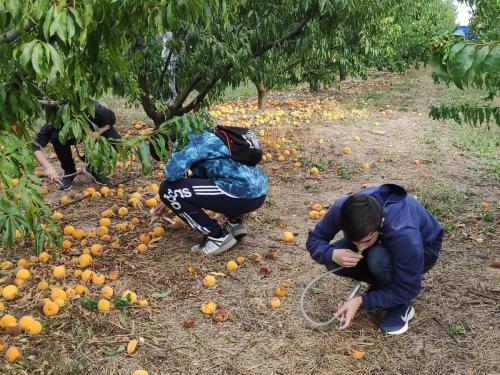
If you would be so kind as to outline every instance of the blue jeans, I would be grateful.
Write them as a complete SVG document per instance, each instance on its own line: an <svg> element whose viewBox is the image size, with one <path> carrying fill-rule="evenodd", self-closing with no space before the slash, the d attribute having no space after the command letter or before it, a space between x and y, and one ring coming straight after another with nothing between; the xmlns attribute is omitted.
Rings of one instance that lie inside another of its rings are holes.
<svg viewBox="0 0 500 375"><path fill-rule="evenodd" d="M344 268L334 273L340 276L347 277L360 281L364 281L372 285L372 287L378 288L385 287L391 284L393 280L394 271L392 254L388 248L378 242L363 251L364 258L360 260L355 267ZM424 273L431 269L437 261L437 257L430 252L424 250ZM352 250L358 252L356 246L351 242L345 239L341 239L333 244L334 248L343 248ZM334 263L333 269L340 266Z"/></svg>

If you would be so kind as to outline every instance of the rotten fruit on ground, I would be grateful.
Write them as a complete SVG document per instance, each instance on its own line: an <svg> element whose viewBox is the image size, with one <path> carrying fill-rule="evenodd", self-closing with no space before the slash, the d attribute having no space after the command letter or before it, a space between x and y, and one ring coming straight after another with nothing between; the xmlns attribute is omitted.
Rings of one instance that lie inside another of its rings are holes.
<svg viewBox="0 0 500 375"><path fill-rule="evenodd" d="M190 319L186 319L188 320L185 320L183 324L185 328L192 328L194 325L194 320Z"/></svg>
<svg viewBox="0 0 500 375"><path fill-rule="evenodd" d="M208 287L213 287L216 283L216 278L214 276L208 275L203 278L203 286Z"/></svg>
<svg viewBox="0 0 500 375"><path fill-rule="evenodd" d="M229 317L228 313L223 309L221 308L217 309L216 309L213 315L213 319L218 322L225 322Z"/></svg>
<svg viewBox="0 0 500 375"><path fill-rule="evenodd" d="M270 300L269 305L270 307L274 309L275 309L281 306L281 301L278 297L274 297Z"/></svg>
<svg viewBox="0 0 500 375"><path fill-rule="evenodd" d="M245 261L245 258L241 256L240 256L235 259L237 260L235 260L238 265L242 265Z"/></svg>
<svg viewBox="0 0 500 375"><path fill-rule="evenodd" d="M253 262L257 262L255 263L261 262L262 258L260 254L258 253L252 253L249 257L249 259Z"/></svg>
<svg viewBox="0 0 500 375"><path fill-rule="evenodd" d="M366 353L365 354L364 348L358 345L352 345L348 347L348 353L351 357L355 359L359 359L363 358Z"/></svg>
<svg viewBox="0 0 500 375"><path fill-rule="evenodd" d="M200 307L201 312L206 315L213 315L216 309L216 303L212 301L207 301L203 303L202 303Z"/></svg>

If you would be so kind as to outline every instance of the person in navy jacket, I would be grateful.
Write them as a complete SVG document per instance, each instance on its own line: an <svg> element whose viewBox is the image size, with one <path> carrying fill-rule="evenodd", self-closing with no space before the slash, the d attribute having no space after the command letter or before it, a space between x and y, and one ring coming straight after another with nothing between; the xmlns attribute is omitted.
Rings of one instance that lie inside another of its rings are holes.
<svg viewBox="0 0 500 375"><path fill-rule="evenodd" d="M419 202L416 198L410 195L400 186L393 184L386 184L367 188L348 196L338 199L325 216L309 234L306 246L312 258L330 270L339 267L344 267L334 273L371 284L370 290L365 294L346 301L334 314L338 319L342 318L340 329L348 327L358 309L362 307L366 310L388 310L386 315L380 322L380 331L390 334L402 334L408 329L408 322L415 314L411 301L420 293L422 275L436 263L441 248L443 229L437 221ZM344 238L331 244L330 243L339 231L343 232Z"/></svg>

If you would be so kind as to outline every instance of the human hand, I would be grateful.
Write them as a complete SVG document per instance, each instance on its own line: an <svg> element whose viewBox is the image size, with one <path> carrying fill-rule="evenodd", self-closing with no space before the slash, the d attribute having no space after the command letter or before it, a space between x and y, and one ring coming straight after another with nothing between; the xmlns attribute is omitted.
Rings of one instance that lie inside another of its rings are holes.
<svg viewBox="0 0 500 375"><path fill-rule="evenodd" d="M349 268L357 266L357 264L363 257L362 255L353 251L349 249L336 249L333 251L332 258L333 262L343 267Z"/></svg>
<svg viewBox="0 0 500 375"><path fill-rule="evenodd" d="M334 315L334 317L340 321L339 330L343 330L347 328L350 324L356 313L362 303L362 298L359 296L348 300L343 303Z"/></svg>
<svg viewBox="0 0 500 375"><path fill-rule="evenodd" d="M49 180L54 182L58 181L59 177L57 172L55 168L50 164L44 168L44 174Z"/></svg>
<svg viewBox="0 0 500 375"><path fill-rule="evenodd" d="M154 213L155 216L160 217L164 215L167 212L168 208L162 201L155 206Z"/></svg>

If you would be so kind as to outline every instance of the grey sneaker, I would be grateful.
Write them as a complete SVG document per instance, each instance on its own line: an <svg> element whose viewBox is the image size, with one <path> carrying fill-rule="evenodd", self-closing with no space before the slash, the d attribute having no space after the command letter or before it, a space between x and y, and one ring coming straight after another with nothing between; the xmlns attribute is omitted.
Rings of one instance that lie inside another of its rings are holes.
<svg viewBox="0 0 500 375"><path fill-rule="evenodd" d="M83 171L86 175L93 179L95 183L105 186L110 185L110 181L106 176L100 175L92 170L89 166L90 165L86 165Z"/></svg>
<svg viewBox="0 0 500 375"><path fill-rule="evenodd" d="M224 226L224 230L227 232L232 234L235 239L239 240L242 238L247 235L247 230L245 225L241 219L240 221L234 222L228 221Z"/></svg>
<svg viewBox="0 0 500 375"><path fill-rule="evenodd" d="M237 240L233 236L231 233L224 233L223 237L217 238L207 236L201 244L193 246L191 249L193 251L199 251L206 255L217 255L222 253L228 250L232 247L237 244Z"/></svg>

